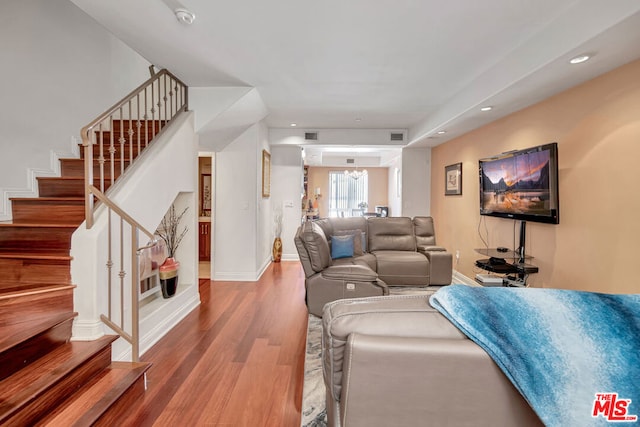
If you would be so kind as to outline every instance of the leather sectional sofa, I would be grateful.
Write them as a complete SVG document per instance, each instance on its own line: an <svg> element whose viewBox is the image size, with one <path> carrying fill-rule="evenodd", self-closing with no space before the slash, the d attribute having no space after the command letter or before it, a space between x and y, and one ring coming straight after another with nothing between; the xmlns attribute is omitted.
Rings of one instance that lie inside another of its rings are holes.
<svg viewBox="0 0 640 427"><path fill-rule="evenodd" d="M543 425L535 413L486 352L463 334L443 316L428 304L429 295L412 295L362 298L336 301L328 304L324 307L322 350L324 380L326 387L327 418L329 427L386 426L481 426L502 427Z"/></svg>
<svg viewBox="0 0 640 427"><path fill-rule="evenodd" d="M450 284L452 275L452 255L443 248L436 246L432 217L375 217L371 218L356 217L352 218L331 218L305 222L297 231L294 239L305 274L306 300L309 312L320 317L325 304L338 299L388 295L388 286L421 286ZM352 242L351 251L336 253L337 246Z"/></svg>

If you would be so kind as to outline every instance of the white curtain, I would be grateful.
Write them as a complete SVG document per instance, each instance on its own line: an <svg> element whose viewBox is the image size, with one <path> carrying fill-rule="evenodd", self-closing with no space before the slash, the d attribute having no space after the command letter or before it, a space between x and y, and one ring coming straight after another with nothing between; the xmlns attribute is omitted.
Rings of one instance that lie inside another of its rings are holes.
<svg viewBox="0 0 640 427"><path fill-rule="evenodd" d="M346 176L343 171L329 172L329 194L330 198L329 209L329 217L350 216L359 216L368 209L359 207L361 203L368 203L368 176L366 175L356 179Z"/></svg>

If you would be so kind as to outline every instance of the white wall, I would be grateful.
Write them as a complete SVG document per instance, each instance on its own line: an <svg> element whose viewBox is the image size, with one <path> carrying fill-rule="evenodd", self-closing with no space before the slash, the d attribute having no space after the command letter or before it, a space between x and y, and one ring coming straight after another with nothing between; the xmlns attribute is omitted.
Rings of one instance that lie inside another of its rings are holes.
<svg viewBox="0 0 640 427"><path fill-rule="evenodd" d="M271 151L272 159L272 206L274 210L281 207L283 215L283 228L281 237L283 245L283 260L298 260L298 254L293 240L298 226L301 224L302 213L301 202L303 171L302 152L300 147L294 146L274 146Z"/></svg>
<svg viewBox="0 0 640 427"><path fill-rule="evenodd" d="M388 183L388 196L389 216L402 216L402 160L401 156L399 156L389 164Z"/></svg>
<svg viewBox="0 0 640 427"><path fill-rule="evenodd" d="M430 215L431 177L431 148L403 148L402 153L402 215L409 217Z"/></svg>
<svg viewBox="0 0 640 427"><path fill-rule="evenodd" d="M2 152L0 159L0 219L8 219L11 210L6 199L13 196L32 196L36 194L36 183L33 175L55 175L60 168L56 156L72 156L76 149L71 139L79 137L80 129L149 77L148 62L109 33L68 0L9 0L0 2L0 15L3 19L0 28L0 51L2 55L0 90L2 101L0 105L0 145Z"/></svg>
<svg viewBox="0 0 640 427"><path fill-rule="evenodd" d="M257 280L269 262L272 239L272 218L270 198L262 198L261 187L262 180L261 169L263 148L268 148L266 126L259 121L215 155L215 175L214 248L213 247L214 280L243 281Z"/></svg>
<svg viewBox="0 0 640 427"><path fill-rule="evenodd" d="M256 265L255 265L258 278L268 266L272 259L272 247L275 236L274 233L273 210L272 198L274 193L273 188L272 177L273 165L270 166L271 173L270 184L270 197L262 197L262 150L270 151L268 136L268 128L264 122L260 121L257 125L258 136L257 145L257 161L255 167L257 172L256 189L255 193L257 198L257 214L256 212L257 223Z"/></svg>

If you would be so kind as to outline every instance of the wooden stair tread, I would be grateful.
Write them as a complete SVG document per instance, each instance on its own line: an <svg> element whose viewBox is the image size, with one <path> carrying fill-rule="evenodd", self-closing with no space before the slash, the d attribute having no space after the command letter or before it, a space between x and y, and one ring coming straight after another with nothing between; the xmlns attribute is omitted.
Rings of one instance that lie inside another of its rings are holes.
<svg viewBox="0 0 640 427"><path fill-rule="evenodd" d="M45 289L54 286L62 285L69 286L73 285L70 283L54 283L42 281L42 282L26 280L23 279L18 282L4 281L0 280L0 298L8 294L14 293L18 293L30 289L39 289L43 288Z"/></svg>
<svg viewBox="0 0 640 427"><path fill-rule="evenodd" d="M80 163L84 164L85 160L84 158L63 158L59 159L61 162L70 163ZM94 151L94 161L93 159L94 164L99 164L100 161L98 155ZM106 163L110 163L111 161L110 157L105 156L104 160ZM114 162L116 163L120 163L122 159L115 157L114 158ZM125 159L124 161L128 163L130 159Z"/></svg>
<svg viewBox="0 0 640 427"><path fill-rule="evenodd" d="M69 197L66 196L62 197L35 197L31 198L27 197L14 197L8 199L12 201L41 201L64 202L80 202L84 203L84 197Z"/></svg>
<svg viewBox="0 0 640 427"><path fill-rule="evenodd" d="M0 382L0 425L4 422L33 402L40 396L52 389L55 385L67 377L70 373L111 344L118 337L114 336L104 336L94 341L82 342L70 342L57 348L9 377Z"/></svg>
<svg viewBox="0 0 640 427"><path fill-rule="evenodd" d="M18 222L20 223L8 222L0 223L0 228L12 228L10 227L18 228L70 228L74 229L78 228L78 224L68 223L32 223L24 222L26 223Z"/></svg>
<svg viewBox="0 0 640 427"><path fill-rule="evenodd" d="M84 181L84 177L69 177L61 176L59 177L37 177L38 180L47 181Z"/></svg>
<svg viewBox="0 0 640 427"><path fill-rule="evenodd" d="M137 381L141 378L151 365L150 363L120 362L112 362L109 368L84 387L51 414L40 421L37 426L63 427L72 426L91 426Z"/></svg>
<svg viewBox="0 0 640 427"><path fill-rule="evenodd" d="M31 284L25 284L25 285L15 289L2 289L0 292L0 300L18 297L19 296L32 295L36 294L45 293L57 290L69 289L73 289L77 286L69 284L51 284L47 285Z"/></svg>
<svg viewBox="0 0 640 427"><path fill-rule="evenodd" d="M43 260L52 260L69 261L73 259L70 255L54 254L48 254L29 252L24 252L15 251L8 253L0 253L0 258L9 259L20 259Z"/></svg>
<svg viewBox="0 0 640 427"><path fill-rule="evenodd" d="M27 340L51 328L76 316L75 312L68 312L52 315L46 318L30 319L26 319L18 325L4 326L0 329L3 332L0 335L0 354Z"/></svg>

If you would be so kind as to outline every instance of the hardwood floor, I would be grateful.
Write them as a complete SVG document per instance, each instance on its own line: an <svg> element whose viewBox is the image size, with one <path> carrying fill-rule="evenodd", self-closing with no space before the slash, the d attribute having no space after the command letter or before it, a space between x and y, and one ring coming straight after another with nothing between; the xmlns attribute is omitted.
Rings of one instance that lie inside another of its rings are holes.
<svg viewBox="0 0 640 427"><path fill-rule="evenodd" d="M300 419L306 338L307 312L304 302L304 278L300 262L273 263L258 282L220 282L200 280L201 305L142 357L142 361L154 363L147 374L148 386L144 399L128 415L121 425L138 426L300 426Z"/></svg>

